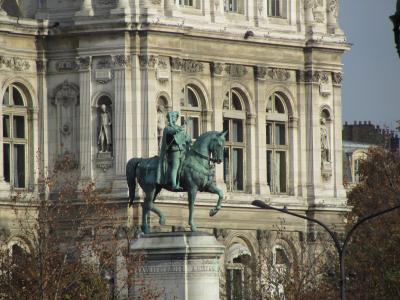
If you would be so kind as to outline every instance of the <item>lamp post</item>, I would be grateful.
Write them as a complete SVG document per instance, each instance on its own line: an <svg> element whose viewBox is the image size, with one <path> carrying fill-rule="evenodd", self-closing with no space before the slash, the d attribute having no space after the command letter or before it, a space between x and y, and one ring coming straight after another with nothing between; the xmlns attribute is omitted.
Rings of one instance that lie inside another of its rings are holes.
<svg viewBox="0 0 400 300"><path fill-rule="evenodd" d="M393 26L394 35L394 39L399 57L400 57L400 0L398 0L397 3L396 8L396 12L394 15L390 16L390 18L393 23L394 27Z"/></svg>
<svg viewBox="0 0 400 300"><path fill-rule="evenodd" d="M310 217L292 212L288 210L286 206L279 208L271 206L260 200L256 200L252 202L252 205L265 209L269 209L274 210L297 217L313 222L319 225L325 229L331 237L334 243L336 250L338 253L339 264L340 274L340 288L341 300L346 300L346 291L345 268L345 260L346 250L351 237L355 230L361 225L367 221L376 217L392 211L396 209L400 208L400 205L395 206L366 216L358 220L346 234L343 243L339 238L336 232L330 229L327 225L320 221Z"/></svg>

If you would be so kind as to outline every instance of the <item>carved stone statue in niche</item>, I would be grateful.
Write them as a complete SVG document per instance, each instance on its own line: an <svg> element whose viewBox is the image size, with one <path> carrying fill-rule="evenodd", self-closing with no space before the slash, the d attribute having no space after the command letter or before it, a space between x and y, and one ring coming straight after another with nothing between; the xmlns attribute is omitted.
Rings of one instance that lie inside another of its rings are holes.
<svg viewBox="0 0 400 300"><path fill-rule="evenodd" d="M162 149L161 148L161 145L163 133L163 131L166 125L166 115L168 111L167 102L167 100L162 96L158 99L157 112L157 134L158 146L158 150Z"/></svg>
<svg viewBox="0 0 400 300"><path fill-rule="evenodd" d="M111 152L112 148L112 132L111 128L112 124L111 115L108 108L105 104L101 104L99 110L99 128L98 141L99 151L104 153L105 152Z"/></svg>
<svg viewBox="0 0 400 300"><path fill-rule="evenodd" d="M326 120L323 116L320 121L321 127L320 125L321 145L321 159L322 163L327 162L329 163L330 161L330 150L329 135L326 124Z"/></svg>

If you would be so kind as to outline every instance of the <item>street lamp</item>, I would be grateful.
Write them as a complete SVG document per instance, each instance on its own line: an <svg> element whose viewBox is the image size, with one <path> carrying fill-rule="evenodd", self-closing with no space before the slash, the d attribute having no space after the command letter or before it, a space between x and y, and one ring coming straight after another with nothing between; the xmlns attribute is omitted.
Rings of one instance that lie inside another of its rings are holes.
<svg viewBox="0 0 400 300"><path fill-rule="evenodd" d="M358 220L347 233L344 238L343 243L338 237L337 233L330 229L327 225L320 221L310 217L292 212L288 210L286 206L279 208L271 206L260 200L253 200L252 205L265 209L269 209L274 210L310 221L316 223L322 227L328 232L332 239L334 243L336 250L338 253L339 264L340 274L340 282L341 300L345 300L346 296L345 264L345 258L347 246L349 242L352 235L357 228L366 221L399 208L400 208L400 205L395 206L366 216Z"/></svg>
<svg viewBox="0 0 400 300"><path fill-rule="evenodd" d="M399 56L400 58L400 0L398 0L397 3L396 8L396 12L394 15L390 16L391 21L392 21L394 26L393 28L394 34L394 38L397 50Z"/></svg>

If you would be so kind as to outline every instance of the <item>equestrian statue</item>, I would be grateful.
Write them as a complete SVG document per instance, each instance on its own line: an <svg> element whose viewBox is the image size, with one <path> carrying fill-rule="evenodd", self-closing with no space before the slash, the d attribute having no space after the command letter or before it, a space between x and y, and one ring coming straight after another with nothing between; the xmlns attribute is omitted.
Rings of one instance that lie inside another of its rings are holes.
<svg viewBox="0 0 400 300"><path fill-rule="evenodd" d="M224 196L222 191L216 185L214 180L215 174L215 163L222 163L226 132L219 132L213 131L207 132L198 137L196 141L192 144L192 140L185 130L185 126L180 126L176 124L179 114L178 112L170 112L167 114L168 124L163 131L162 142L160 151L160 155L149 158L131 158L126 165L126 173L129 190L130 206L135 201L136 180L145 193L145 198L142 204L143 211L142 216L142 230L145 234L150 232L148 221L148 216L151 211L157 214L161 225L165 225L165 215L154 204L156 197L163 188L175 192L187 192L188 196L189 214L189 224L192 232L197 230L193 218L194 205L197 192L206 192L213 193L218 195L218 200L216 206L210 210L210 216L214 216L221 208L221 203Z"/></svg>

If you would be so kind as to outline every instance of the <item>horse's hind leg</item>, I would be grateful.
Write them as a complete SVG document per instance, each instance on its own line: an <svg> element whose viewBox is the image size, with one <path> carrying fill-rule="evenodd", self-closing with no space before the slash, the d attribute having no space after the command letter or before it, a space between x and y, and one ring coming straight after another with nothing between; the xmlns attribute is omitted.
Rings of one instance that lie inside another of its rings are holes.
<svg viewBox="0 0 400 300"><path fill-rule="evenodd" d="M147 193L144 201L142 204L142 226L141 226L143 233L148 233L150 232L149 228L148 219L150 208L150 201L148 201L148 198Z"/></svg>
<svg viewBox="0 0 400 300"><path fill-rule="evenodd" d="M154 194L153 198L151 202L151 206L150 209L159 216L159 224L161 225L165 225L165 217L161 210L156 207L155 207L154 203L157 196L161 190L161 188L156 188L156 190Z"/></svg>
<svg viewBox="0 0 400 300"><path fill-rule="evenodd" d="M209 215L212 216L213 216L218 213L218 212L221 208L221 203L223 199L224 195L222 191L223 190L221 190L213 184L212 184L208 187L208 191L211 193L218 194L219 197L217 203L215 207L210 210Z"/></svg>
<svg viewBox="0 0 400 300"><path fill-rule="evenodd" d="M189 224L192 232L197 231L197 228L194 222L193 217L195 200L197 192L197 189L193 188L192 188L188 190L189 214Z"/></svg>

